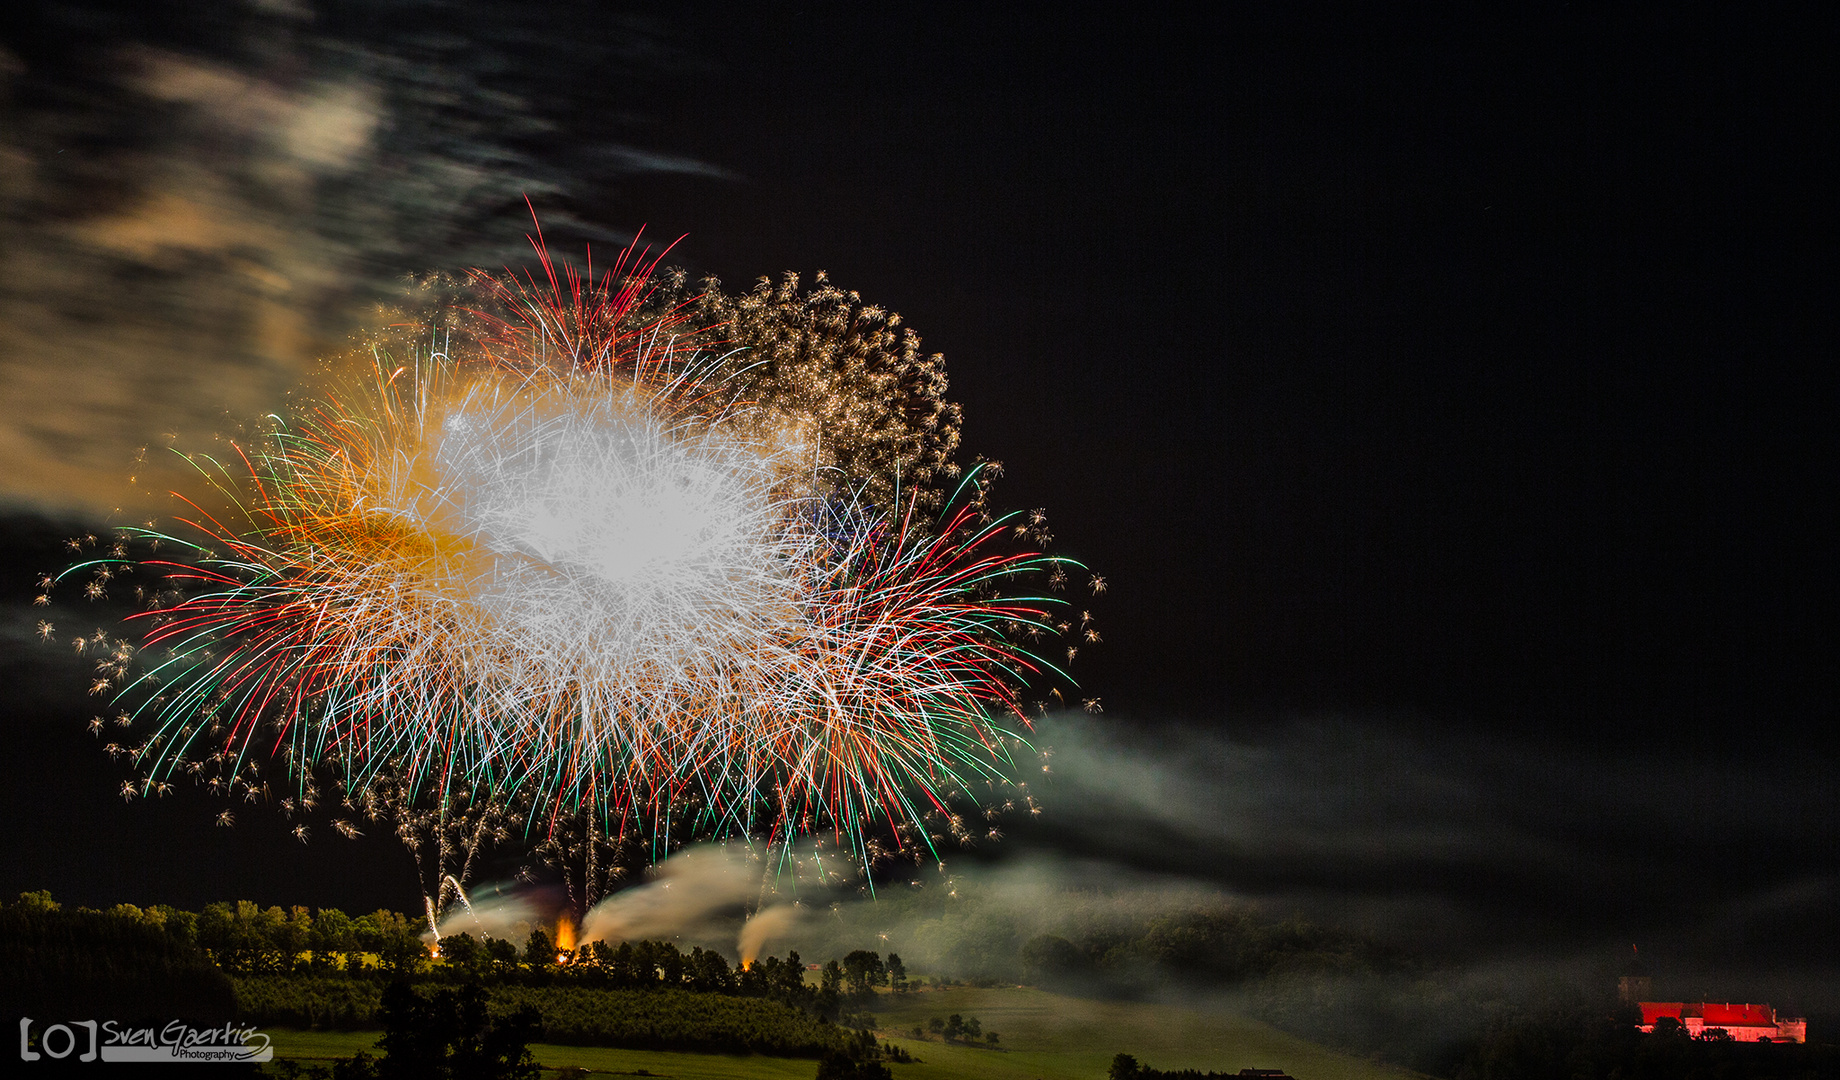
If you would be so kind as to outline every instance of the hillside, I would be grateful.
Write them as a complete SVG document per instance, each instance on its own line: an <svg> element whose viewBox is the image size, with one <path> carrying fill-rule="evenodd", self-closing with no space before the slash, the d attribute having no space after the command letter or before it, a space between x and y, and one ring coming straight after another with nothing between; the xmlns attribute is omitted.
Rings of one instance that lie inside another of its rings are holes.
<svg viewBox="0 0 1840 1080"><path fill-rule="evenodd" d="M1299 1080L1399 1080L1412 1074L1338 1054L1247 1018L1141 1003L1096 1001L1019 988L953 988L879 997L876 1006L881 1035L906 1048L922 1061L890 1066L897 1080L1103 1080L1113 1056L1121 1051L1160 1068L1192 1068L1233 1071L1248 1067L1283 1068ZM652 1076L697 1080L733 1077L786 1080L814 1075L815 1062L794 1059L620 1050L535 1044L532 1048L545 1068L582 1067L599 1072L633 1074L644 1068ZM369 1046L377 1034L277 1031L272 1032L279 1057L324 1058L349 1055ZM912 1039L911 1028L954 1013L981 1018L984 1029L1001 1033L1000 1050Z"/></svg>

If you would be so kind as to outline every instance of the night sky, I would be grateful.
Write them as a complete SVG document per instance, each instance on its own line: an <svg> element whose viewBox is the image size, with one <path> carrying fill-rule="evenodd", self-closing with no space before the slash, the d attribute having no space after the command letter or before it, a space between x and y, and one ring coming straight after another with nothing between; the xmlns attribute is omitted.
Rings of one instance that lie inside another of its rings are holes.
<svg viewBox="0 0 1840 1080"><path fill-rule="evenodd" d="M1093 606L1106 641L1082 653L1074 674L1105 709L1058 736L1163 773L1185 795L1180 823L1123 797L1103 830L1070 794L1102 789L1092 770L1069 769L1067 812L1012 844L1103 858L1437 938L1586 949L1637 936L1668 943L1694 969L1813 986L1839 966L1840 877L1835 818L1834 480L1832 30L1737 8L1714 12L1604 3L1407 12L1289 4L1041 17L987 5L870 13L861 5L675 4L631 15L551 4L503 34L489 5L331 9L296 35L400 50L419 17L549 126L470 136L513 146L557 238L686 237L673 257L734 287L786 270L816 272L902 314L948 362L968 449L1005 462L998 503L1048 509L1059 548L1110 582ZM126 806L112 796L124 773L88 739L80 668L25 641L32 584L76 521L46 486L13 481L0 592L8 603L1 892L46 887L77 902L204 902L234 894L274 903L415 907L412 875L385 843L295 845L274 822L216 831L202 797ZM97 58L139 41L271 75L287 63L247 47L248 23L193 15L175 27L135 9L43 4L0 36L41 163L61 128L41 117L107 109L121 95ZM353 240L349 263L378 278L452 262L463 227L515 239L521 205L501 196L430 252ZM1 423L23 432L37 409L29 347L0 356ZM15 197L5 227L16 236L51 235ZM104 132L68 146L100 162L128 136ZM1464 842L1424 850L1401 835L1434 825ZM98 180L64 198L104 202L132 201ZM52 94L46 65L101 88ZM377 127L380 146L416 135L402 118ZM13 284L9 320L44 300ZM294 46L308 68L337 51Z"/></svg>

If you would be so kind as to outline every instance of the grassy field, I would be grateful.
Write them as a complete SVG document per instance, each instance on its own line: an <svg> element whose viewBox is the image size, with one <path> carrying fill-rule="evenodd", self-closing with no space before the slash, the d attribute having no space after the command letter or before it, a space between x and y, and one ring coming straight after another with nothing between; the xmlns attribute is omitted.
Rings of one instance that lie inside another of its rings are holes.
<svg viewBox="0 0 1840 1080"><path fill-rule="evenodd" d="M811 1080L817 1068L814 1060L750 1055L721 1055L566 1046L532 1043L533 1054L546 1069L584 1068L600 1074L652 1076L680 1080ZM379 1032L328 1032L269 1029L278 1057L306 1060L348 1057L362 1050L373 1051Z"/></svg>
<svg viewBox="0 0 1840 1080"><path fill-rule="evenodd" d="M1206 1013L1140 1003L1094 1001L1017 988L986 989L956 988L880 997L875 1006L882 1037L906 1048L922 1061L890 1067L898 1080L1102 1080L1115 1053L1131 1053L1148 1066L1233 1072L1249 1067L1284 1069L1299 1080L1399 1080L1412 1074L1341 1055L1254 1021L1230 1014ZM533 1044L534 1055L545 1068L582 1067L601 1073L671 1077L681 1080L809 1080L817 1068L812 1060L610 1049ZM274 1029L270 1031L278 1057L335 1059L372 1047L377 1033L302 1032ZM1001 1033L999 1050L904 1037L914 1026L955 1013L979 1018L984 1028Z"/></svg>
<svg viewBox="0 0 1840 1080"><path fill-rule="evenodd" d="M1001 1033L1000 1050L894 1038L925 1063L895 1068L897 1076L913 1080L956 1077L1002 1080L1102 1080L1114 1055L1124 1051L1150 1066L1235 1072L1243 1068L1282 1068L1301 1080L1397 1080L1410 1074L1341 1055L1244 1017L1139 1003L1099 1001L1066 997L1023 988L986 989L957 988L881 997L875 1010L886 1036L953 1014L978 1017L984 1029Z"/></svg>

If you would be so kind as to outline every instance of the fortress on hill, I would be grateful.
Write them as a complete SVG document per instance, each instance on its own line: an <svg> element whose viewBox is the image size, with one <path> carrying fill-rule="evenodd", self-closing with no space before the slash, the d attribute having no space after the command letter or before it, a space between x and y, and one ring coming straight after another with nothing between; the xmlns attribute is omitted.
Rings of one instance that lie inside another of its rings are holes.
<svg viewBox="0 0 1840 1080"><path fill-rule="evenodd" d="M1804 1018L1779 1017L1773 1007L1766 1003L1661 1002L1645 1000L1652 996L1652 980L1645 974L1627 974L1619 979L1619 995L1622 1000L1638 1005L1643 1020L1639 1027L1645 1033L1652 1033L1658 1021L1669 1016L1677 1020L1691 1037L1702 1038L1709 1032L1723 1031L1735 1042L1806 1043L1806 1022Z"/></svg>
<svg viewBox="0 0 1840 1080"><path fill-rule="evenodd" d="M1657 1021L1666 1016L1679 1020L1690 1036L1697 1038L1710 1031L1723 1030L1736 1042L1785 1042L1802 1043L1806 1041L1806 1020L1801 1018L1779 1017L1769 1004L1638 1002L1643 1018L1641 1031L1652 1032Z"/></svg>

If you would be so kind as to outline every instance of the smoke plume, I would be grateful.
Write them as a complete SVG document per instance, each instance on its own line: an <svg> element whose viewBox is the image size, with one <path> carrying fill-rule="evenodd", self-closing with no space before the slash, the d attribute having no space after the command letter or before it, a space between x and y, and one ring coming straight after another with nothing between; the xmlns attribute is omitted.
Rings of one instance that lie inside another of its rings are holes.
<svg viewBox="0 0 1840 1080"><path fill-rule="evenodd" d="M785 937L797 928L804 918L805 911L795 903L781 903L766 908L747 920L743 925L737 941L742 964L753 964L769 941Z"/></svg>
<svg viewBox="0 0 1840 1080"><path fill-rule="evenodd" d="M669 938L706 927L714 916L737 908L759 895L761 886L760 868L739 850L727 846L707 845L685 849L660 864L650 881L607 898L592 908L582 920L580 943Z"/></svg>
<svg viewBox="0 0 1840 1080"><path fill-rule="evenodd" d="M506 887L493 885L470 891L465 904L455 900L444 912L438 924L440 936L467 933L480 938L495 938L518 943L526 939L532 929L543 924L542 914L529 893L514 887ZM424 939L432 940L432 935L424 934Z"/></svg>

